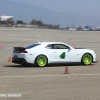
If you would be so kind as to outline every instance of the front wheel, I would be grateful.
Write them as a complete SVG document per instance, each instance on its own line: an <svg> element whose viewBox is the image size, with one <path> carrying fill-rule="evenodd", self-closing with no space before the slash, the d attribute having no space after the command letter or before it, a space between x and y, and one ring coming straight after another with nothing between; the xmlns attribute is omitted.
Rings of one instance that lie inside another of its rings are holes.
<svg viewBox="0 0 100 100"><path fill-rule="evenodd" d="M36 65L40 67L44 67L47 66L48 62L48 60L46 56L44 55L39 55L36 59L35 64L36 62Z"/></svg>
<svg viewBox="0 0 100 100"><path fill-rule="evenodd" d="M82 61L82 64L86 65L90 65L91 64L93 59L91 55L92 54L87 53L83 55L82 59L81 63Z"/></svg>

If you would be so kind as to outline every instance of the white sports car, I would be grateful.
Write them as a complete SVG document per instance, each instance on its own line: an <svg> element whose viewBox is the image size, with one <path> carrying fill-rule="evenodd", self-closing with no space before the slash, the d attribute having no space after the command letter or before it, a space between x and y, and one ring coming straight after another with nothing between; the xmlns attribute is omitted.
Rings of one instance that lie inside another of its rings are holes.
<svg viewBox="0 0 100 100"><path fill-rule="evenodd" d="M14 49L12 56L12 62L15 63L25 65L28 63L32 64L36 64L38 66L46 66L51 63L80 63L86 65L91 65L89 64L97 62L96 59L96 55L94 51L93 50L78 48L74 48L71 46L67 44L60 42L36 42L38 43L31 44L27 46L23 47L13 47Z"/></svg>

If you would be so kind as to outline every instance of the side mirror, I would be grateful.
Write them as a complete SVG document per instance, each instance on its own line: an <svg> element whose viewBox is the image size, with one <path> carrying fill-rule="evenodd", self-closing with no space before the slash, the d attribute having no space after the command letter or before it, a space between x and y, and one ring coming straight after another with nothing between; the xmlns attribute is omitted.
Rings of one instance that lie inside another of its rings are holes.
<svg viewBox="0 0 100 100"><path fill-rule="evenodd" d="M68 50L72 50L69 46Z"/></svg>

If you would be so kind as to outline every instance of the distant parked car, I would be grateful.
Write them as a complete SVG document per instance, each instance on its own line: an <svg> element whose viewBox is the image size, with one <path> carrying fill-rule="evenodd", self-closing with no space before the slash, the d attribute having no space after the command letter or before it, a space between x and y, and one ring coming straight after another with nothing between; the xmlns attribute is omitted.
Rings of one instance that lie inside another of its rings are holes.
<svg viewBox="0 0 100 100"><path fill-rule="evenodd" d="M98 27L94 29L97 31L100 31L100 27Z"/></svg>
<svg viewBox="0 0 100 100"><path fill-rule="evenodd" d="M24 27L24 25L22 24L17 24L16 27Z"/></svg>

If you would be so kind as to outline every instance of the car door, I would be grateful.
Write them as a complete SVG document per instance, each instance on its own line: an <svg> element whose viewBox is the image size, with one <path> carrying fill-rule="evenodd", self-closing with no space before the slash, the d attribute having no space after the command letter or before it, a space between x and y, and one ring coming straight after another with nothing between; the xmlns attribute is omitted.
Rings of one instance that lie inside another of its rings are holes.
<svg viewBox="0 0 100 100"><path fill-rule="evenodd" d="M75 62L75 51L73 48L72 50L70 49L69 48L67 45L61 44L53 44L52 47L53 47L52 51L53 55L52 53L54 61L59 62Z"/></svg>

